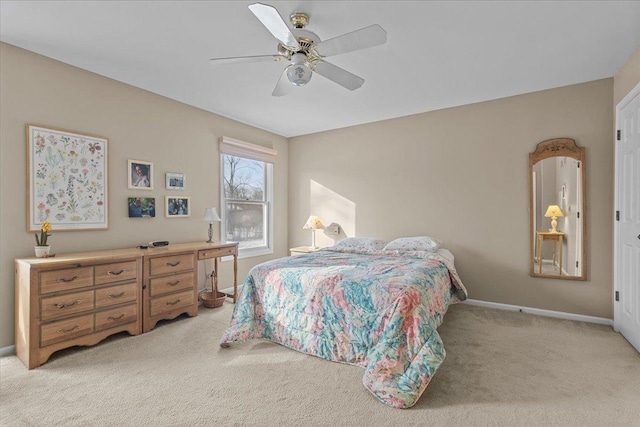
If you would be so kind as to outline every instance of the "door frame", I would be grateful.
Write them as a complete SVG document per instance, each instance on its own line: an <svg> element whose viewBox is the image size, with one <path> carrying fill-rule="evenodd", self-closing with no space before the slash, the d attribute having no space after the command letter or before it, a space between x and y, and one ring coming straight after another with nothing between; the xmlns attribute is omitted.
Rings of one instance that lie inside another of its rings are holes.
<svg viewBox="0 0 640 427"><path fill-rule="evenodd" d="M575 189L577 198L577 202L576 206L578 209L579 216L576 216L575 222L576 228L576 245L575 249L576 253L576 260L578 263L578 267L573 266L575 275L580 275L582 271L583 261L584 263L582 247L584 238L583 233L584 227L583 229L584 212L580 207L584 206L582 198L583 193L582 182L582 168L585 166L578 160L578 166L576 169L577 176L576 177L576 187Z"/></svg>
<svg viewBox="0 0 640 427"><path fill-rule="evenodd" d="M534 243L534 254L537 254L537 240L536 236L537 224L537 214L536 216L537 208L537 197L535 197L537 190L537 175L535 169L532 173L532 189L534 196L532 202L532 207L533 211L531 215L532 219L533 225L532 235L530 237Z"/></svg>
<svg viewBox="0 0 640 427"><path fill-rule="evenodd" d="M617 139L617 130L621 129L620 124L621 116L621 112L635 97L640 95L640 82L616 105L615 116L615 125L613 138L615 150L614 151L614 234L613 249L613 277L614 283L612 295L613 310L614 314L613 325L615 331L619 330L621 304L617 304L615 300L616 292L621 290L621 273L619 270L619 265L621 254L619 253L620 233L619 221L615 220L616 211L619 211L620 200L619 187L619 145Z"/></svg>

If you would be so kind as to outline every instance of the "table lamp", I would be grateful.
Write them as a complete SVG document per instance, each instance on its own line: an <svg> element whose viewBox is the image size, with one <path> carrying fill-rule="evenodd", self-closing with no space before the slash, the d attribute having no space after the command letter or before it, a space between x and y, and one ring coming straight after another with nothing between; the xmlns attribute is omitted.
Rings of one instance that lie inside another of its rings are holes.
<svg viewBox="0 0 640 427"><path fill-rule="evenodd" d="M216 221L221 221L221 219L217 213L216 209L214 208L206 208L204 214L203 221L208 221L209 223L208 235L209 239L206 243L213 243L213 222Z"/></svg>
<svg viewBox="0 0 640 427"><path fill-rule="evenodd" d="M315 249L316 248L317 248L315 240L315 234L316 230L323 229L324 227L321 221L317 216L313 215L311 215L308 219L303 227L303 229L312 231L312 244L311 248Z"/></svg>
<svg viewBox="0 0 640 427"><path fill-rule="evenodd" d="M556 229L557 225L557 217L561 217L564 216L562 211L558 205L549 205L544 217L548 217L552 218L551 223L552 227L549 231L553 233L557 233L559 231Z"/></svg>

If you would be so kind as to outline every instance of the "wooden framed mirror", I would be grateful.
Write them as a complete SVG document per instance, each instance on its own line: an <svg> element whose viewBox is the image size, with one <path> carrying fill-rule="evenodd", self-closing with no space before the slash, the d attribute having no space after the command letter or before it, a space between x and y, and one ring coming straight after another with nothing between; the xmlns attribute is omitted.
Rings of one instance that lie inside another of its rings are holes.
<svg viewBox="0 0 640 427"><path fill-rule="evenodd" d="M585 148L577 146L573 139L565 138L557 138L540 142L537 146L535 152L529 154L530 228L530 276L572 280L586 280L587 264L587 230L586 195Z"/></svg>

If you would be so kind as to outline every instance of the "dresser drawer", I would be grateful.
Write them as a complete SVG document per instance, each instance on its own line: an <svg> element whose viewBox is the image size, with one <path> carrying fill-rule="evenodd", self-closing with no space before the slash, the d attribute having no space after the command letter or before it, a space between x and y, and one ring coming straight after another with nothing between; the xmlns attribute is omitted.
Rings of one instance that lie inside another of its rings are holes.
<svg viewBox="0 0 640 427"><path fill-rule="evenodd" d="M137 282L113 286L96 290L96 308L102 308L135 300L137 296Z"/></svg>
<svg viewBox="0 0 640 427"><path fill-rule="evenodd" d="M134 322L137 320L137 305L133 304L130 305L96 313L96 332L115 327L121 325Z"/></svg>
<svg viewBox="0 0 640 427"><path fill-rule="evenodd" d="M188 291L168 295L163 297L154 298L150 300L150 316L156 316L166 312L168 312L188 307L194 304L194 293L193 289Z"/></svg>
<svg viewBox="0 0 640 427"><path fill-rule="evenodd" d="M95 285L131 280L134 280L137 276L137 261L127 261L118 263L99 265L95 266Z"/></svg>
<svg viewBox="0 0 640 427"><path fill-rule="evenodd" d="M93 285L93 267L82 267L42 272L40 275L40 293L43 294L66 290L76 289Z"/></svg>
<svg viewBox="0 0 640 427"><path fill-rule="evenodd" d="M40 346L43 347L63 341L70 340L74 338L92 333L94 330L94 315L90 314L74 318L41 325L40 330Z"/></svg>
<svg viewBox="0 0 640 427"><path fill-rule="evenodd" d="M41 320L48 320L62 317L67 315L79 313L94 309L94 290L81 292L60 296L41 298L40 316Z"/></svg>
<svg viewBox="0 0 640 427"><path fill-rule="evenodd" d="M176 291L183 289L192 289L194 286L194 272L189 272L187 273L183 273L150 279L150 286L149 295L153 297Z"/></svg>
<svg viewBox="0 0 640 427"><path fill-rule="evenodd" d="M204 249L198 251L198 259L200 260L213 258L227 256L236 254L236 246L221 248Z"/></svg>
<svg viewBox="0 0 640 427"><path fill-rule="evenodd" d="M190 252L189 254L175 255L153 258L150 261L150 274L152 276L184 271L190 270L194 269L195 263L194 255Z"/></svg>

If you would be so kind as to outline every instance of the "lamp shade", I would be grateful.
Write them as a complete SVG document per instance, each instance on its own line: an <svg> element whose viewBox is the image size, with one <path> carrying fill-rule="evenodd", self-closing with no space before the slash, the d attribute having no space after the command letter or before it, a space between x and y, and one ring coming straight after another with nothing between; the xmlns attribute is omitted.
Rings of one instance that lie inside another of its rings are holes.
<svg viewBox="0 0 640 427"><path fill-rule="evenodd" d="M311 69L307 66L303 64L293 65L288 66L286 71L288 80L293 84L297 86L303 86L307 84L311 79L312 73Z"/></svg>
<svg viewBox="0 0 640 427"><path fill-rule="evenodd" d="M303 229L308 230L312 230L323 229L323 225L319 217L313 215L308 218L308 219L305 224L304 223Z"/></svg>
<svg viewBox="0 0 640 427"><path fill-rule="evenodd" d="M221 221L221 219L217 213L216 209L214 208L206 208L204 214L203 221L212 222L217 221Z"/></svg>
<svg viewBox="0 0 640 427"><path fill-rule="evenodd" d="M289 65L286 69L286 74L289 81L294 85L299 86L303 86L307 84L310 80L312 76L312 71L306 63L307 59L306 55L303 53L294 53L291 58L292 65Z"/></svg>
<svg viewBox="0 0 640 427"><path fill-rule="evenodd" d="M562 211L558 205L549 205L549 206L545 214L545 217L560 217L564 216Z"/></svg>

